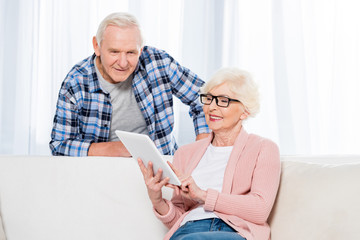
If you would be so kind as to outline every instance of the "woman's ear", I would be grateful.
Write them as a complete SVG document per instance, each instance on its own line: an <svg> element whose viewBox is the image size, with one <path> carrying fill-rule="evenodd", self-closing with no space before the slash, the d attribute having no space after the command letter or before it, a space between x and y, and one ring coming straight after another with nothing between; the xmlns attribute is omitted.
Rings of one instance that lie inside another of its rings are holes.
<svg viewBox="0 0 360 240"><path fill-rule="evenodd" d="M245 111L241 114L240 119L242 120L246 119L249 115L249 112L247 110L243 110Z"/></svg>

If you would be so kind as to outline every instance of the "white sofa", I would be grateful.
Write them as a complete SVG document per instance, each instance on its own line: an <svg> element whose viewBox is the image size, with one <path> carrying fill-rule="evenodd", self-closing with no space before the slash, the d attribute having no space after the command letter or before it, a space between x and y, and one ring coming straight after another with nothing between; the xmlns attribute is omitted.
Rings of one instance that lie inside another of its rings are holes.
<svg viewBox="0 0 360 240"><path fill-rule="evenodd" d="M78 240L161 239L167 230L154 216L141 174L135 160L127 158L85 157L81 158L40 156L0 156L0 213L2 217L3 231L0 224L0 240L5 239L3 230L8 240ZM277 199L269 220L272 231L272 240L333 240L342 239L353 240L360 239L360 156L344 156L302 157L282 156L282 177ZM170 198L171 191L167 189L163 194Z"/></svg>

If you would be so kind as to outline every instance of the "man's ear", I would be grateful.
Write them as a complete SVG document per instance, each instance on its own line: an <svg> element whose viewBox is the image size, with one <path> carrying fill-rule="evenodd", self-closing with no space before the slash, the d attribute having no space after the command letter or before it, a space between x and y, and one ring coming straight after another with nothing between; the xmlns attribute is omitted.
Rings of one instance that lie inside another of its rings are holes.
<svg viewBox="0 0 360 240"><path fill-rule="evenodd" d="M97 57L101 56L100 55L100 47L95 36L93 38L93 45L94 51Z"/></svg>

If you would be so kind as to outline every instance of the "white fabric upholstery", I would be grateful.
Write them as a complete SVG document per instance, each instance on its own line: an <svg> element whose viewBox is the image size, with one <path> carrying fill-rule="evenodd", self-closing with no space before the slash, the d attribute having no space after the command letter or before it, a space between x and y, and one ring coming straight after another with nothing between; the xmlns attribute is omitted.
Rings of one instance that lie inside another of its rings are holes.
<svg viewBox="0 0 360 240"><path fill-rule="evenodd" d="M5 233L3 228L1 214L0 217L0 240L6 240L6 238Z"/></svg>
<svg viewBox="0 0 360 240"><path fill-rule="evenodd" d="M131 239L159 239L166 232L166 228L157 220L152 211L151 204L148 198L141 174L135 160L122 158L90 157L77 158L65 157L2 157L0 161L0 201L5 230L8 240L68 240Z"/></svg>
<svg viewBox="0 0 360 240"><path fill-rule="evenodd" d="M299 239L327 239L360 239L360 173L360 164L327 165L288 161L282 163L282 175L280 187L277 199L270 218L270 223L272 231L272 239L280 240Z"/></svg>
<svg viewBox="0 0 360 240"><path fill-rule="evenodd" d="M167 230L154 216L140 171L135 160L124 158L90 157L77 158L71 157L27 156L0 156L0 209L7 240L36 240L85 239L89 240L108 239L161 239ZM359 219L360 215L359 203L360 199L360 156L337 156L328 158L330 163L354 163L350 164L326 165L327 157L314 158L310 156L300 157L282 157L283 167L280 189L270 220L273 240L290 240L349 239L360 239ZM165 190L165 194L168 199L172 190ZM310 164L303 161L318 162Z"/></svg>

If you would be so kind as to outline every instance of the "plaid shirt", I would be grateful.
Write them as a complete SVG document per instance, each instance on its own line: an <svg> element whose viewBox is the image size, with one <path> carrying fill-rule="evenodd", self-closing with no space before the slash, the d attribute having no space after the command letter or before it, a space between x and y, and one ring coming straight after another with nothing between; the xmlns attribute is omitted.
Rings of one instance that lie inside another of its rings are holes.
<svg viewBox="0 0 360 240"><path fill-rule="evenodd" d="M169 55L165 52L151 47L145 46L140 56L138 65L135 71L132 85L136 100L144 117L151 138L162 154L173 154L177 147L175 140L172 133L174 127L173 94L185 104L190 106L189 114L193 119L196 134L209 132L201 106L197 100L199 88L205 83L188 69L181 66ZM107 142L110 134L112 107L109 94L104 92L97 77L94 64L95 54L75 65L66 77L60 89L51 137L50 146L53 155L86 156L91 143L96 142Z"/></svg>

